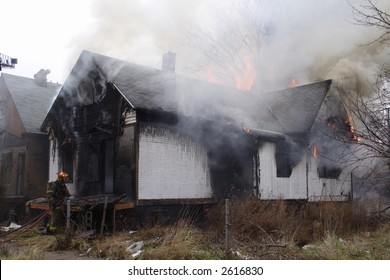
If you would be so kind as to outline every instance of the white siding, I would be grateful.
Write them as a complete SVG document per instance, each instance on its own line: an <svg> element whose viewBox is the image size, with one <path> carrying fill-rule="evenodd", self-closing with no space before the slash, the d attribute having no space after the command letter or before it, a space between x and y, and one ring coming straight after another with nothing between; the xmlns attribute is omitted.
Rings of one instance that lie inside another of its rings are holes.
<svg viewBox="0 0 390 280"><path fill-rule="evenodd" d="M319 178L317 167L317 158L316 160L307 149L307 154L302 156L301 161L293 168L291 176L287 178L276 177L275 143L265 143L259 148L260 170L260 182L259 191L261 195L261 199L307 199L310 201L349 201L352 188L351 172L347 169L343 169L338 179Z"/></svg>
<svg viewBox="0 0 390 280"><path fill-rule="evenodd" d="M124 116L125 122L125 123L123 124L128 125L132 124L136 122L136 111L132 109L126 111Z"/></svg>
<svg viewBox="0 0 390 280"><path fill-rule="evenodd" d="M54 156L53 154L53 146L54 142L52 139L50 142L50 150L49 169L49 181L54 181L57 179L58 167L58 148L55 149L55 154ZM54 161L53 159L53 155L54 157Z"/></svg>
<svg viewBox="0 0 390 280"><path fill-rule="evenodd" d="M261 195L261 199L307 199L306 166L306 160L305 156L302 156L302 160L293 168L291 176L289 178L277 177L277 171L275 155L275 151L276 147L274 143L265 143L259 148L260 170L260 181L259 192Z"/></svg>
<svg viewBox="0 0 390 280"><path fill-rule="evenodd" d="M139 137L138 199L189 199L212 198L212 193L207 153L204 148L187 137L164 129L150 126L141 129Z"/></svg>
<svg viewBox="0 0 390 280"><path fill-rule="evenodd" d="M350 198L352 187L351 173L349 169L343 169L340 175L337 179L319 178L317 168L317 161L314 157L310 157L309 162L309 171L308 175L309 189L309 195L308 199L311 201L348 201Z"/></svg>

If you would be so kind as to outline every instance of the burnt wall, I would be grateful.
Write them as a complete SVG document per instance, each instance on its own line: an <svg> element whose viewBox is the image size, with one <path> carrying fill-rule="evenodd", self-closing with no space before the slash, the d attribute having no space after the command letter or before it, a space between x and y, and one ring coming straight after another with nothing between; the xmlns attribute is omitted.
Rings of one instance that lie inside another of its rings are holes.
<svg viewBox="0 0 390 280"><path fill-rule="evenodd" d="M253 158L256 154L256 140L252 137L241 130L230 126L224 126L216 135L215 131L210 131L210 125L206 128L210 132L208 139L205 141L208 148L210 165L214 192L217 199L231 198L232 197L245 198L253 194ZM210 141L213 139L219 139L216 141Z"/></svg>
<svg viewBox="0 0 390 280"><path fill-rule="evenodd" d="M116 166L116 176L115 180L116 187L115 189L116 193L125 193L131 200L135 200L135 169L136 165L135 148L135 125L131 125L123 128L123 132L118 140L118 144Z"/></svg>
<svg viewBox="0 0 390 280"><path fill-rule="evenodd" d="M120 126L121 122L120 117L122 105L122 100L119 94L109 85L106 94L99 101L88 106L83 106L78 117L77 128L80 146L78 157L78 172L77 176L81 194L86 195L90 195L110 193L116 193L116 179L117 142L121 130Z"/></svg>
<svg viewBox="0 0 390 280"><path fill-rule="evenodd" d="M198 119L165 115L163 117L156 115L142 115L141 119L145 122L149 122L158 121L173 130L181 134L189 137L201 145L206 148L210 168L211 184L213 190L214 196L217 200L235 196L235 197L244 198L253 194L253 158L257 153L257 142L254 136L246 133L243 129L223 120L209 121L211 120L202 120L201 115Z"/></svg>

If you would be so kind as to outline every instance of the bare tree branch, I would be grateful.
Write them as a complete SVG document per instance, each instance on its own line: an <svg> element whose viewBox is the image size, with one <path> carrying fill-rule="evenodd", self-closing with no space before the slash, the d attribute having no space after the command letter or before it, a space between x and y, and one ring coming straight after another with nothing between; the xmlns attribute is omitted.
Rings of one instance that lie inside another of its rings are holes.
<svg viewBox="0 0 390 280"><path fill-rule="evenodd" d="M388 44L390 40L390 14L378 8L376 4L371 0L367 0L367 4L357 7L352 4L348 2L353 9L354 23L358 25L373 27L380 31L380 35L374 40L368 43L370 44L377 42L384 43Z"/></svg>

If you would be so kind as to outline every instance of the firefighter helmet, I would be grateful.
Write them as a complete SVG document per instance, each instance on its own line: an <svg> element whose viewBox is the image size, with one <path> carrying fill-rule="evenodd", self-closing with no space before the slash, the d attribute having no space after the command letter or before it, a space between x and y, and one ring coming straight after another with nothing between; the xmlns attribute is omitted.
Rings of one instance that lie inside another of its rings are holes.
<svg viewBox="0 0 390 280"><path fill-rule="evenodd" d="M62 179L65 180L69 178L69 174L63 171L62 171L58 173L58 179Z"/></svg>

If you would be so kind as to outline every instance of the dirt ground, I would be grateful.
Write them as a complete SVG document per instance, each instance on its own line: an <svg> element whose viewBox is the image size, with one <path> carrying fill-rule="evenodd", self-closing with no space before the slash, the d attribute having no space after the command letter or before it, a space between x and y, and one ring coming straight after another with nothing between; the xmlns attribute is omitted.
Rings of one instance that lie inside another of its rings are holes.
<svg viewBox="0 0 390 280"><path fill-rule="evenodd" d="M53 236L38 234L38 227L34 231L35 237L40 239L39 246L37 245L37 241L32 241L32 244L28 239L30 238L18 237L17 236L16 240L6 240L10 237L6 235L8 230L13 230L18 228L17 224L5 221L0 224L1 227L0 232L0 253L0 259L34 259L36 258L48 260L89 260L93 259L87 255L83 255L75 250L54 250L46 249L43 245L48 244L53 241Z"/></svg>

